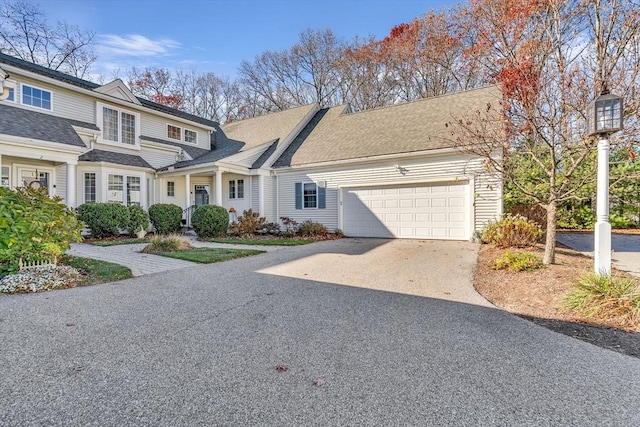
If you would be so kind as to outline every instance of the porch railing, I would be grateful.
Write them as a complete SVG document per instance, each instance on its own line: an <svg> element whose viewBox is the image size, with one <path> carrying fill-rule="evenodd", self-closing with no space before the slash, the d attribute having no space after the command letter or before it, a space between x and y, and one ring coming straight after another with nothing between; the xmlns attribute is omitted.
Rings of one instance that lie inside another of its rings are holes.
<svg viewBox="0 0 640 427"><path fill-rule="evenodd" d="M195 210L197 207L197 205L192 205L183 210L182 219L182 225L188 229L191 228L191 219Z"/></svg>

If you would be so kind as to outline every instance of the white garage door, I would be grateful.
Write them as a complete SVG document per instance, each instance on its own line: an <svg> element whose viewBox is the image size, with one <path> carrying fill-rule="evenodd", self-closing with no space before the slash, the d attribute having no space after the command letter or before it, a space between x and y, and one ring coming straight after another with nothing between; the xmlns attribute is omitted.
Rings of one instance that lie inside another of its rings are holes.
<svg viewBox="0 0 640 427"><path fill-rule="evenodd" d="M469 183L447 183L434 185L424 184L400 186L387 186L348 188L342 189L343 203L343 230L346 236L395 238L411 238L465 240L469 239Z"/></svg>

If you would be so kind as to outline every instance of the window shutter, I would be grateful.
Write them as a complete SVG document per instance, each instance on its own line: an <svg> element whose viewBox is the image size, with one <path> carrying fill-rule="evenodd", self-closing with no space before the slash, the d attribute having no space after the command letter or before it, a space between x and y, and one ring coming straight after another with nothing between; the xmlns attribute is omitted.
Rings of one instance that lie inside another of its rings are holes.
<svg viewBox="0 0 640 427"><path fill-rule="evenodd" d="M326 207L326 188L317 186L318 207L320 209L325 209Z"/></svg>
<svg viewBox="0 0 640 427"><path fill-rule="evenodd" d="M302 209L302 198L303 200L302 191L302 183L295 183L295 209Z"/></svg>

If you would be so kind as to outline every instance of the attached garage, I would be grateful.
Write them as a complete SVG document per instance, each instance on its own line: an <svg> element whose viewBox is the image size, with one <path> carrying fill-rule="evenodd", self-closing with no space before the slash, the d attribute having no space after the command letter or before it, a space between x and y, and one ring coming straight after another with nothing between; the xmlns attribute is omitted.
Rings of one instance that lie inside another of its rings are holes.
<svg viewBox="0 0 640 427"><path fill-rule="evenodd" d="M356 237L402 238L460 240L469 240L471 233L471 192L469 182L427 183L404 185L392 185L342 188L341 192L342 204L342 222L345 235Z"/></svg>

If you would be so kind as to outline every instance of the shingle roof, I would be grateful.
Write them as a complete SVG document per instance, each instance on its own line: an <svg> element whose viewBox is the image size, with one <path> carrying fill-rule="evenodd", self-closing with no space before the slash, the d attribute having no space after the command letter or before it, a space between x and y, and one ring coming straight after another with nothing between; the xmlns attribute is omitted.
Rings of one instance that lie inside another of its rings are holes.
<svg viewBox="0 0 640 427"><path fill-rule="evenodd" d="M72 120L8 105L4 103L0 105L0 134L4 134L32 139L48 141L79 147L87 147L72 126L82 127L99 131L99 129L94 124Z"/></svg>
<svg viewBox="0 0 640 427"><path fill-rule="evenodd" d="M302 132L274 163L274 167L280 167L359 158L436 149L449 147L453 145L445 124L454 120L461 114L485 109L488 103L499 108L502 104L502 96L499 88L495 86L430 98L403 104L355 113L345 113L347 106L339 106L319 111Z"/></svg>
<svg viewBox="0 0 640 427"><path fill-rule="evenodd" d="M201 156L209 152L209 150L180 143L148 136L141 135L139 139L143 140L179 147L189 154L192 158L196 158Z"/></svg>
<svg viewBox="0 0 640 427"><path fill-rule="evenodd" d="M176 163L173 167L180 168L214 162L230 156L259 146L275 140L282 141L286 139L310 112L317 108L316 103L284 111L265 115L223 125L215 134L215 148L202 156L195 159Z"/></svg>
<svg viewBox="0 0 640 427"><path fill-rule="evenodd" d="M80 87L84 89L93 90L101 86L101 85L82 79L23 60L6 54L0 53L0 63L4 63L32 72L67 83ZM169 107L138 97L141 104L149 108L202 124L207 126L214 127L218 125L217 122L193 115L180 110Z"/></svg>
<svg viewBox="0 0 640 427"><path fill-rule="evenodd" d="M251 169L258 169L263 166L268 159L272 156L276 149L279 142L279 140L276 140L266 149L254 162L251 166Z"/></svg>
<svg viewBox="0 0 640 427"><path fill-rule="evenodd" d="M147 168L152 169L154 168L143 159L140 156L94 149L81 155L78 160L80 161L95 162L104 162L114 164Z"/></svg>

